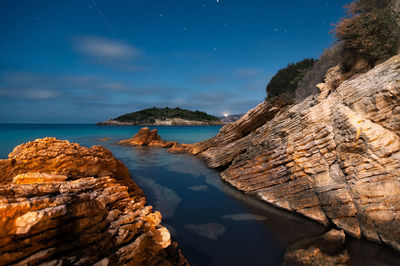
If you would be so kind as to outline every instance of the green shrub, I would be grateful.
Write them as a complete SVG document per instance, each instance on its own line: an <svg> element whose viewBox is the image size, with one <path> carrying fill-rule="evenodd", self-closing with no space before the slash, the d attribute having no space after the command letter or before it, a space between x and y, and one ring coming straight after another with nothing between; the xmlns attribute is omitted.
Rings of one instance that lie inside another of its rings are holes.
<svg viewBox="0 0 400 266"><path fill-rule="evenodd" d="M313 66L316 61L313 59L305 59L295 64L289 64L286 68L279 70L275 76L270 81L266 88L267 96L266 100L270 100L278 96L285 94L285 98L289 97L289 96L293 98L299 81L307 74L307 72L311 70Z"/></svg>
<svg viewBox="0 0 400 266"><path fill-rule="evenodd" d="M397 53L400 39L399 36L400 28L398 22L399 17L397 12L394 12L398 6L397 0L359 0L346 6L347 10L348 16L344 18L336 25L335 32L338 41L343 43L344 47L342 57L342 70L345 72L349 71L359 60L365 60L370 66L374 66L378 62L385 60Z"/></svg>
<svg viewBox="0 0 400 266"><path fill-rule="evenodd" d="M187 120L200 121L207 122L214 121L218 121L220 120L216 117L208 114L204 112L198 111L191 111L182 109L178 107L172 109L168 107L164 108L157 108L155 107L147 109L131 113L125 114L114 119L121 122L128 122L141 124L144 123L154 123L156 119L164 120L171 118L179 118Z"/></svg>
<svg viewBox="0 0 400 266"><path fill-rule="evenodd" d="M311 71L306 74L303 79L298 82L298 86L295 92L295 96L297 101L301 101L310 95L319 93L319 89L315 86L318 84L324 82L325 75L327 70L341 63L342 59L341 55L343 51L343 44L336 44L330 48L325 50L318 61L314 65Z"/></svg>

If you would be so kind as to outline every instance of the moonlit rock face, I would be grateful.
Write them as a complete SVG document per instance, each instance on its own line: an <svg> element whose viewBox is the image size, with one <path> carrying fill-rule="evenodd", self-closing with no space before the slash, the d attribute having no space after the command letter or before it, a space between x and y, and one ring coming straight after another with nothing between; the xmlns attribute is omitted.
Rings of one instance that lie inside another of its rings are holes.
<svg viewBox="0 0 400 266"><path fill-rule="evenodd" d="M214 138L192 145L191 152L200 156L211 168L226 167L221 175L224 180L240 190L253 195L270 204L301 214L326 225L332 223L357 239L362 236L377 242L384 242L400 252L400 212L398 208L400 196L400 183L398 179L400 166L400 126L398 122L400 118L400 55L397 55L359 76L345 81L332 68L325 80L325 85L319 85L324 90L315 97L309 97L285 110L277 108L266 102L260 104L235 122L226 124ZM241 219L244 217L236 216L230 218Z"/></svg>
<svg viewBox="0 0 400 266"><path fill-rule="evenodd" d="M134 265L186 265L186 261L178 252L176 244L172 243L168 229L161 225L161 214L148 205L142 191L130 177L128 169L105 148L98 146L87 148L75 143L49 138L43 138L17 146L7 159L0 161L0 264L13 265L37 265L57 260L59 264L80 264L83 260L85 265L117 265L138 263ZM170 193L163 191L167 199L171 198Z"/></svg>

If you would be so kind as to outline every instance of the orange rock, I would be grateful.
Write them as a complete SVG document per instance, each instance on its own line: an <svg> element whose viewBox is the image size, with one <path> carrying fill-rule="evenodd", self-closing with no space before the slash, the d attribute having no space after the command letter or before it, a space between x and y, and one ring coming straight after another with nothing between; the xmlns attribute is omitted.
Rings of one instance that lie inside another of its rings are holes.
<svg viewBox="0 0 400 266"><path fill-rule="evenodd" d="M291 245L285 253L282 265L286 266L293 265L350 265L350 257L344 246L345 240L345 235L343 231L336 230L332 230L323 235L303 240Z"/></svg>
<svg viewBox="0 0 400 266"><path fill-rule="evenodd" d="M191 145L185 144L180 144L176 141L166 141L162 140L158 133L157 129L150 130L148 127L142 127L135 136L130 139L120 141L119 144L123 145L140 146L147 146L145 145L164 148L169 148L168 151L172 153L182 153L186 152L190 150Z"/></svg>
<svg viewBox="0 0 400 266"><path fill-rule="evenodd" d="M88 148L72 143L51 138L46 138L20 145L9 155L9 159L0 160L0 171L2 178L0 185L0 264L64 264L135 265L188 265L175 243L171 243L170 233L161 224L161 213L153 211L151 206L145 206L146 200L142 192L130 177L127 168L106 149L99 146Z"/></svg>
<svg viewBox="0 0 400 266"><path fill-rule="evenodd" d="M155 146L163 147L166 145L173 145L173 143L171 144L164 141L161 138L158 134L157 129L150 130L148 127L144 127L140 129L136 135L130 139L120 141L119 144L125 145L138 146L146 146L144 145Z"/></svg>
<svg viewBox="0 0 400 266"><path fill-rule="evenodd" d="M169 151L167 152L176 153L184 153L190 151L191 147L191 145L189 144L179 144L177 143L175 144L167 150Z"/></svg>

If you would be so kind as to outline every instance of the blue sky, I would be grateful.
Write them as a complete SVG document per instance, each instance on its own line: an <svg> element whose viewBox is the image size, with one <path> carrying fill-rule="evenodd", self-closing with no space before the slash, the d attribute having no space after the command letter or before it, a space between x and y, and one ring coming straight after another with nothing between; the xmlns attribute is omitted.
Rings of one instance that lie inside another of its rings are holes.
<svg viewBox="0 0 400 266"><path fill-rule="evenodd" d="M344 15L343 8L349 1L334 0L286 1L250 0L100 0L1 0L0 5L0 33L2 37L0 44L0 122L27 123L93 123L149 107L177 107L205 111L214 115L245 113L265 98L265 86L276 71L290 63L309 57L317 58L333 42L332 25Z"/></svg>

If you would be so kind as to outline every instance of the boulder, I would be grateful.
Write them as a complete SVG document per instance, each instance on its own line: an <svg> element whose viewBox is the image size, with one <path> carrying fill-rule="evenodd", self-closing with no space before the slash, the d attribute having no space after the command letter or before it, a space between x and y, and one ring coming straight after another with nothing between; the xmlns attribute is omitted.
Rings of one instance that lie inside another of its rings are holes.
<svg viewBox="0 0 400 266"><path fill-rule="evenodd" d="M15 148L8 159L0 160L0 264L36 265L40 264L59 265L65 264L82 265L157 265L187 265L187 262L177 247L176 243L172 243L170 233L161 223L161 214L147 205L142 191L129 176L128 169L106 149L99 146L88 148L72 143L51 138L45 138L23 144Z"/></svg>
<svg viewBox="0 0 400 266"><path fill-rule="evenodd" d="M178 143L176 142L169 142L171 141L165 142L167 141L162 140L158 133L157 129L150 130L148 127L144 127L139 130L137 134L135 135L130 139L120 141L118 144L124 145L137 146L150 146L163 147L168 148L166 147L171 147L176 144Z"/></svg>
<svg viewBox="0 0 400 266"><path fill-rule="evenodd" d="M345 240L345 233L341 230L334 230L334 229L321 236L310 238L300 241L290 246L285 253L282 266L298 265L350 265L350 256L344 246Z"/></svg>

